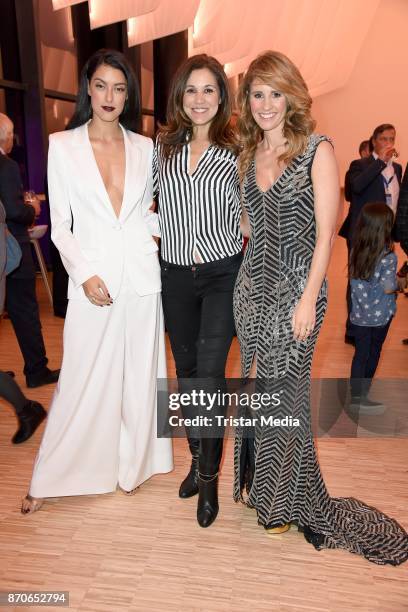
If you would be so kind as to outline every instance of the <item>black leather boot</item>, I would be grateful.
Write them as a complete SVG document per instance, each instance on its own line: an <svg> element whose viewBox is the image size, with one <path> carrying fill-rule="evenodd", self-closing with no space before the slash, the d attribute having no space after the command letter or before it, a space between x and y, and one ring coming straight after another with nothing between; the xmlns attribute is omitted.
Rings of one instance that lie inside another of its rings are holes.
<svg viewBox="0 0 408 612"><path fill-rule="evenodd" d="M202 437L201 442L199 464L199 495L197 509L197 520L200 526L204 527L208 527L213 523L217 516L219 510L218 495L218 475L222 455L223 443L223 438L214 438Z"/></svg>
<svg viewBox="0 0 408 612"><path fill-rule="evenodd" d="M51 370L47 367L45 367L44 370L37 374L31 375L26 376L26 381L27 387L32 388L36 388L44 385L53 384L57 382L59 377L60 371L59 369L55 370Z"/></svg>
<svg viewBox="0 0 408 612"><path fill-rule="evenodd" d="M198 469L200 445L200 440L193 438L189 438L188 440L190 451L192 456L192 460L190 470L188 474L181 484L179 490L179 497L184 499L189 498L199 493L198 476Z"/></svg>
<svg viewBox="0 0 408 612"><path fill-rule="evenodd" d="M204 528L209 527L217 517L219 509L218 498L218 473L211 475L207 475L199 473L199 494L197 510L197 520L200 526Z"/></svg>

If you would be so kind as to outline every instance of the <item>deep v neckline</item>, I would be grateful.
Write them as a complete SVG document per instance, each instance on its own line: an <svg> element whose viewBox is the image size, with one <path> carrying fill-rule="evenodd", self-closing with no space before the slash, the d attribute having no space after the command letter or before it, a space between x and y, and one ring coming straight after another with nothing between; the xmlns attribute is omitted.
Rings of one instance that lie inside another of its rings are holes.
<svg viewBox="0 0 408 612"><path fill-rule="evenodd" d="M255 157L252 162L253 171L254 177L254 181L258 191L264 195L268 193L277 184L284 175L288 169L289 167L288 165L284 168L277 178L271 184L266 190L263 190L259 185L257 180L256 165Z"/></svg>
<svg viewBox="0 0 408 612"><path fill-rule="evenodd" d="M214 145L210 143L203 151L199 157L197 161L197 163L192 173L190 172L191 168L191 151L190 142L188 142L187 145L187 173L190 178L192 178L196 173L203 160L207 155L210 150L213 146Z"/></svg>
<svg viewBox="0 0 408 612"><path fill-rule="evenodd" d="M119 124L122 132L125 157L125 164L123 180L123 189L122 198L118 215L116 213L107 189L95 155L91 140L89 134L88 123L86 126L86 132L87 138L91 151L92 157L96 171L107 200L114 215L117 220L119 219L124 205L125 199L127 177L128 161L128 153L127 149L126 136L124 128Z"/></svg>

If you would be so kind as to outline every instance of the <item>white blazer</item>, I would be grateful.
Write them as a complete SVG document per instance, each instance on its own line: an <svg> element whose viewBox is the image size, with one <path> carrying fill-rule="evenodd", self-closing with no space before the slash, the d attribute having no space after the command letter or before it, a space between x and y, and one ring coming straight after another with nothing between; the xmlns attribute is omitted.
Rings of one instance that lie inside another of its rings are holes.
<svg viewBox="0 0 408 612"><path fill-rule="evenodd" d="M126 130L121 126L124 137L126 161L126 168L123 201L119 219L115 214L98 168L88 134L88 124L76 128L50 135L48 161L48 186L52 228L51 237L59 251L64 265L69 275L68 295L69 299L86 299L81 284L94 275L98 275L105 283L113 300L119 294L125 268L127 276L136 292L141 296L160 292L161 288L159 263L157 254L158 248L151 235L160 236L157 215L149 210L153 202L152 171L152 160L153 144L150 139Z"/></svg>

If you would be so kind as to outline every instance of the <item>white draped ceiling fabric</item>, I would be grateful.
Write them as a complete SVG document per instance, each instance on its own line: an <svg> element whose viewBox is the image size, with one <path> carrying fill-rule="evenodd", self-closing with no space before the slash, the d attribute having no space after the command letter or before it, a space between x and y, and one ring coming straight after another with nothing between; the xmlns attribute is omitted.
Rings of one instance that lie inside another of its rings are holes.
<svg viewBox="0 0 408 612"><path fill-rule="evenodd" d="M344 86L350 76L359 52L381 0L116 0L88 0L91 27L95 28L127 19L128 41L131 46L189 29L189 55L205 53L215 56L224 66L229 77L233 77L245 71L251 60L259 53L266 49L278 50L289 56L300 69L308 84L311 94L315 97ZM85 0L52 0L55 10L79 3Z"/></svg>
<svg viewBox="0 0 408 612"><path fill-rule="evenodd" d="M133 17L128 20L128 42L129 46L140 44L188 29L191 25L200 4L200 0L161 0L158 4L157 8L149 13L139 17Z"/></svg>

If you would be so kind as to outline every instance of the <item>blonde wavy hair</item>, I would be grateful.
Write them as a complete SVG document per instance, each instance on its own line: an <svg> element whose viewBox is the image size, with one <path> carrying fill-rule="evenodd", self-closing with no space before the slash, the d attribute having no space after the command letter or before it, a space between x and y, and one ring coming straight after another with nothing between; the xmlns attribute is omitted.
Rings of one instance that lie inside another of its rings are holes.
<svg viewBox="0 0 408 612"><path fill-rule="evenodd" d="M237 100L239 113L239 117L237 125L241 151L238 162L241 181L254 158L256 149L263 136L263 132L255 121L250 108L249 94L252 82L257 79L284 94L287 106L283 129L283 133L287 141L286 150L279 156L278 161L289 165L294 158L305 151L309 137L316 125L311 115L312 98L309 94L306 84L300 72L290 59L280 52L272 51L266 51L253 60L243 78L239 88Z"/></svg>

